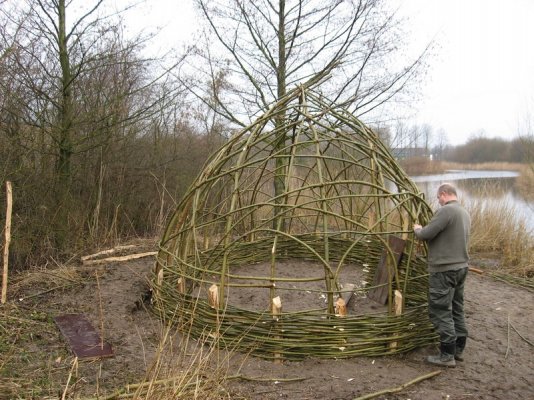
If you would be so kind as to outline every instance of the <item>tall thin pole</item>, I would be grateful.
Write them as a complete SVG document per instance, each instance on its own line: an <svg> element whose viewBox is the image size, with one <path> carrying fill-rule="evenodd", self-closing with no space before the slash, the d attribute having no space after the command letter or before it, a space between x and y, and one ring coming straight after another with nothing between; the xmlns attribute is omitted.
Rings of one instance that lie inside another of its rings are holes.
<svg viewBox="0 0 534 400"><path fill-rule="evenodd" d="M12 201L12 186L10 181L6 181L6 201L7 207L6 211L5 232L5 237L3 257L3 273L2 284L1 303L5 304L7 300L7 291L8 269L9 247L11 236L10 232L11 230Z"/></svg>

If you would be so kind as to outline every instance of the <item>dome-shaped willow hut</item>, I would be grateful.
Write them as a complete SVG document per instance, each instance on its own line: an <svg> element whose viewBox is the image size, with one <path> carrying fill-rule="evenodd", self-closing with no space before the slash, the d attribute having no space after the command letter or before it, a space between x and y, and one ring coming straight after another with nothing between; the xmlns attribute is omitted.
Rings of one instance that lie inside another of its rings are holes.
<svg viewBox="0 0 534 400"><path fill-rule="evenodd" d="M426 313L427 279L423 246L417 253L412 231L413 220L425 223L431 210L417 189L376 134L343 108L333 107L314 91L299 88L290 93L250 126L240 131L211 157L176 209L161 240L154 280L155 306L163 315L176 321L179 328L196 337L219 341L223 345L265 358L297 359L307 356L334 358L362 355L372 356L407 351L436 340Z"/></svg>

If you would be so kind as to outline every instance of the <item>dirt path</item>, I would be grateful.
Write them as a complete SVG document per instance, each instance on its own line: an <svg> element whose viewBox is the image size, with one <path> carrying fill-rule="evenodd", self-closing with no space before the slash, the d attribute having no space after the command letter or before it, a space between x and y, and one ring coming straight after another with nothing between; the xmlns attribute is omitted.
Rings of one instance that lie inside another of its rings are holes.
<svg viewBox="0 0 534 400"><path fill-rule="evenodd" d="M468 279L466 290L466 314L471 336L465 354L466 360L453 369L445 369L437 376L409 387L397 394L377 397L381 399L427 400L442 399L534 399L534 292L471 273ZM115 356L100 363L83 362L78 365L78 378L79 394L92 395L103 388L114 388L141 381L151 364L161 333L160 322L141 306L143 294L146 290L146 277L153 263L152 259L141 259L123 263L114 263L97 267L100 279L87 279L85 286L62 292L54 292L34 305L53 315L70 312L85 313L96 327L100 326L100 307L102 311L105 338L113 344ZM416 378L437 370L422 360L435 349L421 349L401 356L339 360L308 359L298 362L287 362L280 365L254 358L234 354L228 367L228 375L239 374L249 377L268 378L266 382L238 380L231 381L229 388L235 395L250 399L351 399L385 389L399 386ZM63 351L66 347L58 333L56 341L40 351ZM94 272L86 271L87 277L93 276ZM300 377L299 381L284 381Z"/></svg>

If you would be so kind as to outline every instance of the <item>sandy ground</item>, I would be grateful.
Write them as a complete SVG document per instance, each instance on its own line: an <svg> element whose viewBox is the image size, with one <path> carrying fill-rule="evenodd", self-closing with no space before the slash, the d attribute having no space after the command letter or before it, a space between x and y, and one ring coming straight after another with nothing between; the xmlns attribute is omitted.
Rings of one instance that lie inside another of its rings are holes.
<svg viewBox="0 0 534 400"><path fill-rule="evenodd" d="M455 368L442 369L440 375L409 386L400 392L376 397L380 399L410 399L414 400L453 399L534 399L534 292L495 280L487 276L471 273L468 278L466 292L466 313L470 334L464 361ZM142 380L151 365L162 332L160 321L143 307L143 296L147 289L146 280L153 263L151 257L127 262L78 267L87 277L84 286L60 292L55 290L45 297L32 304L45 310L53 316L63 313L84 313L97 328L103 320L103 337L113 345L114 356L99 363L81 361L76 372L78 393L92 395ZM229 392L236 394L231 398L265 399L352 399L374 392L396 387L439 369L424 362L426 355L435 352L435 348L424 348L399 356L334 360L307 359L302 361L278 364L238 354L233 355L225 367L228 375L238 374L248 377L261 377L265 381L236 379L227 384ZM57 341L40 350L52 352L69 348L58 331ZM99 280L93 279L97 271Z"/></svg>

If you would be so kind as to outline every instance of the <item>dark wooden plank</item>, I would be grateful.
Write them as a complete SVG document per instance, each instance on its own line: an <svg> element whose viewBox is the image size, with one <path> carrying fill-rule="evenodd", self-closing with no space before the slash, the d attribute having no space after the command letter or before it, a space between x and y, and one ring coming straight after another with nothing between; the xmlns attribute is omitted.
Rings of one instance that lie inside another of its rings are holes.
<svg viewBox="0 0 534 400"><path fill-rule="evenodd" d="M54 318L61 332L66 339L75 356L80 359L87 358L97 358L113 356L113 352L110 344L102 341L99 334L83 314L65 314Z"/></svg>
<svg viewBox="0 0 534 400"><path fill-rule="evenodd" d="M341 297L344 301L346 306L348 306L350 301L351 300L354 293L353 290L355 286L355 284L347 283L342 285L342 288L343 292L341 293Z"/></svg>
<svg viewBox="0 0 534 400"><path fill-rule="evenodd" d="M374 278L372 286L368 293L368 297L380 304L385 305L388 299L388 294L389 284L388 279L390 275L387 268L391 268L391 277L394 278L405 247L406 241L396 236L390 235L388 238L388 243L393 253L394 257L395 265L393 266L388 265L387 250L383 248L377 269Z"/></svg>

